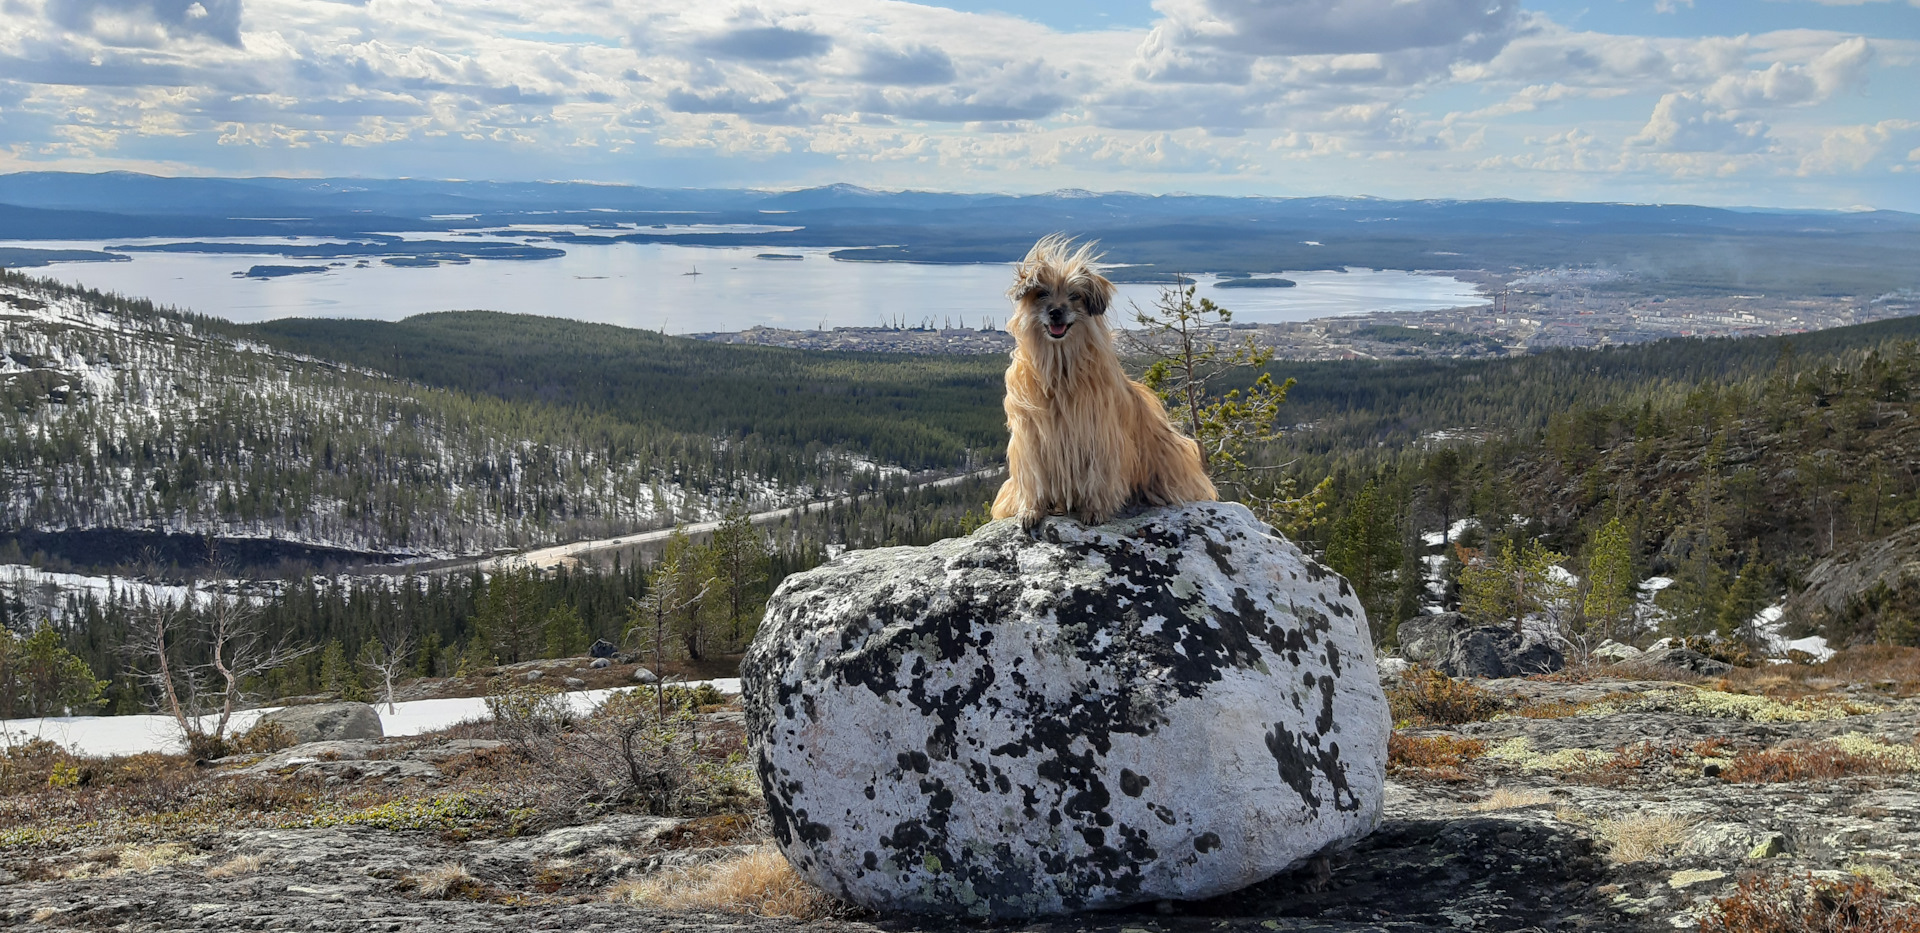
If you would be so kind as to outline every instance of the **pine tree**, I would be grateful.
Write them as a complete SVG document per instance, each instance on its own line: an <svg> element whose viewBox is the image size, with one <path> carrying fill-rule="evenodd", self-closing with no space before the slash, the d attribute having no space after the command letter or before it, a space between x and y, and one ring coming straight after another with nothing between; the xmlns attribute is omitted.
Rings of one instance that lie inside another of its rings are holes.
<svg viewBox="0 0 1920 933"><path fill-rule="evenodd" d="M538 611L539 589L534 570L518 568L496 571L487 581L483 597L479 599L474 620L476 657L486 663L512 664L534 659L541 645L543 614Z"/></svg>
<svg viewBox="0 0 1920 933"><path fill-rule="evenodd" d="M1507 544L1495 559L1481 558L1461 571L1460 579L1462 594L1461 611L1474 620L1486 624L1511 624L1517 633L1523 631L1524 620L1530 616L1545 615L1551 624L1567 621L1556 617L1571 598L1570 586L1558 572L1558 564L1566 559L1564 555L1548 549L1536 540L1521 544Z"/></svg>
<svg viewBox="0 0 1920 933"><path fill-rule="evenodd" d="M344 698L350 682L357 682L348 666L343 645L338 639L326 643L320 655L319 686L324 694Z"/></svg>
<svg viewBox="0 0 1920 933"><path fill-rule="evenodd" d="M1624 641L1630 639L1638 581L1634 569L1630 534L1622 521L1616 516L1594 532L1588 543L1587 572L1587 592L1582 611L1590 622L1600 627L1602 636Z"/></svg>
<svg viewBox="0 0 1920 933"><path fill-rule="evenodd" d="M1760 634L1754 626L1755 619L1770 601L1767 584L1772 574L1772 568L1759 562L1757 541L1748 548L1748 557L1729 586L1718 612L1715 629L1723 638L1743 640L1751 647L1759 648Z"/></svg>
<svg viewBox="0 0 1920 933"><path fill-rule="evenodd" d="M97 701L107 685L106 681L97 680L86 662L66 648L62 634L44 621L30 636L20 638L0 628L0 720L22 715L36 717L68 715Z"/></svg>
<svg viewBox="0 0 1920 933"><path fill-rule="evenodd" d="M1401 537L1391 497L1370 480L1362 489L1347 515L1336 523L1326 552L1328 564L1346 577L1366 611L1375 641L1383 640L1397 620L1390 618L1396 595L1395 578L1402 561Z"/></svg>
<svg viewBox="0 0 1920 933"><path fill-rule="evenodd" d="M753 526L743 502L734 501L713 534L707 549L714 574L714 598L725 619L727 644L731 647L743 646L751 637L764 602L769 546L764 536Z"/></svg>
<svg viewBox="0 0 1920 933"><path fill-rule="evenodd" d="M588 641L587 634L578 614L572 605L561 605L550 610L543 619L542 628L544 650L543 658L568 658L580 656L585 653Z"/></svg>

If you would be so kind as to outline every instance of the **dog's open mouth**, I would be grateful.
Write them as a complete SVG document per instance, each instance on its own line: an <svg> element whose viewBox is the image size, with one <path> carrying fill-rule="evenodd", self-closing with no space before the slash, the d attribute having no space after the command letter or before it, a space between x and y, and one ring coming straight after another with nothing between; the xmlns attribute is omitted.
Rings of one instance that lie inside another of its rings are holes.
<svg viewBox="0 0 1920 933"><path fill-rule="evenodd" d="M1062 323L1049 323L1047 327L1050 337L1054 339L1060 339L1064 337L1072 325L1071 321Z"/></svg>

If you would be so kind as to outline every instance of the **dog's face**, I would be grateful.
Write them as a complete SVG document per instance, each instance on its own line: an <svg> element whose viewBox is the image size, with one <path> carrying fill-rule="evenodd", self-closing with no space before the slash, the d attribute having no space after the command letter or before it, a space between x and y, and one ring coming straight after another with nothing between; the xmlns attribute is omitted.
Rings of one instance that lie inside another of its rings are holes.
<svg viewBox="0 0 1920 933"><path fill-rule="evenodd" d="M1092 244L1073 249L1071 241L1056 235L1041 239L1017 268L1015 283L1009 293L1015 303L1015 313L1010 323L1017 339L1048 344L1066 344L1078 330L1084 340L1089 329L1105 327L1104 316L1113 298L1114 285L1092 269Z"/></svg>

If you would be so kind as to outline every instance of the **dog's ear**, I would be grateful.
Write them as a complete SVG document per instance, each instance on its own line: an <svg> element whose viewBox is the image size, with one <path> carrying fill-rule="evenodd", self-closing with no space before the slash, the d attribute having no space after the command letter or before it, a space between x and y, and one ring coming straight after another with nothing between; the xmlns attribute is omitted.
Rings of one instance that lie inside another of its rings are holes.
<svg viewBox="0 0 1920 933"><path fill-rule="evenodd" d="M1090 271L1086 273L1085 298L1089 314L1096 316L1105 315L1116 293L1116 289L1112 282L1102 275Z"/></svg>

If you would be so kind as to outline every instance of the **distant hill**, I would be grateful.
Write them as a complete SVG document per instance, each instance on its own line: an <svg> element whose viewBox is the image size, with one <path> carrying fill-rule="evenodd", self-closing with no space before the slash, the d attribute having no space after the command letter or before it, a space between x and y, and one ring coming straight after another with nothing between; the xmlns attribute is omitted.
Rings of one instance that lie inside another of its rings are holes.
<svg viewBox="0 0 1920 933"><path fill-rule="evenodd" d="M1350 266L1415 270L1473 269L1500 272L1569 265L1617 267L1670 292L1768 291L1827 295L1870 295L1920 284L1920 215L1886 211L1818 212L1661 205L1493 200L1394 200L1348 197L1232 197L1065 190L1033 195L875 190L845 183L792 191L656 188L571 182L519 183L384 179L168 178L129 173L79 174L38 172L0 175L0 239L314 235L342 236L411 231L450 231L515 223L578 224L589 211L597 221L642 223L684 222L695 211L703 222L791 225L799 231L671 235L649 232L553 238L555 244L621 241L786 248L832 247L840 258L916 262L1002 262L1018 259L1039 235L1061 231L1100 240L1120 276L1137 281L1162 281L1176 273L1332 270Z"/></svg>
<svg viewBox="0 0 1920 933"><path fill-rule="evenodd" d="M596 325L474 312L396 322L294 321L253 329L0 272L0 555L16 563L38 551L79 566L126 563L145 547L205 553L205 536L227 541L221 553L242 563L458 556L610 535L714 515L727 502L774 505L815 499L917 468L957 467L998 456L997 369L961 358L872 358L856 364L844 355L720 345Z"/></svg>

